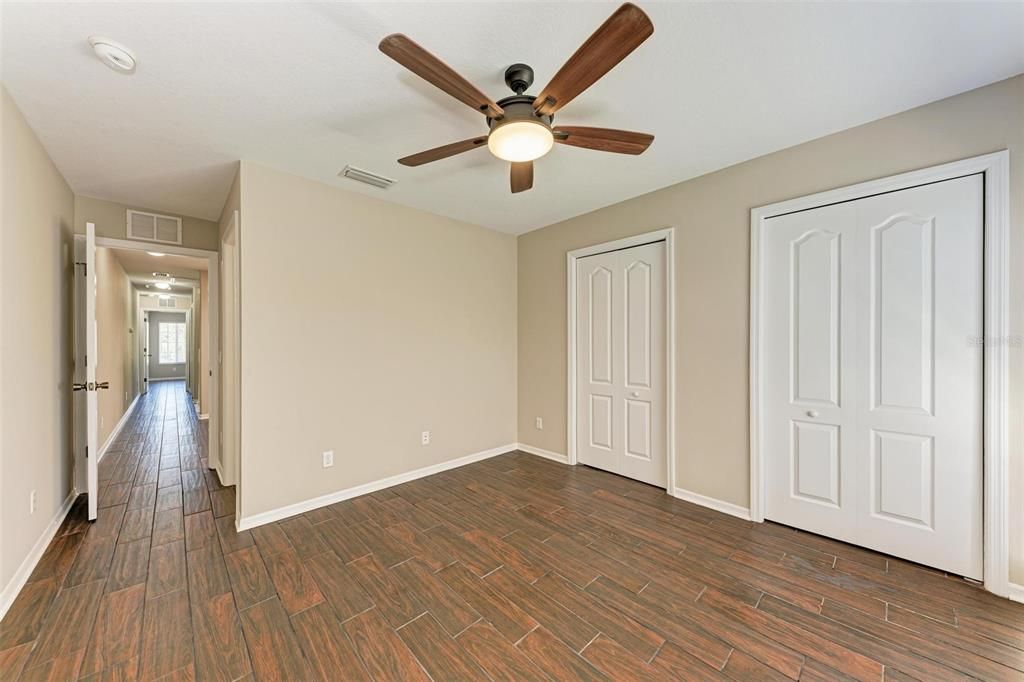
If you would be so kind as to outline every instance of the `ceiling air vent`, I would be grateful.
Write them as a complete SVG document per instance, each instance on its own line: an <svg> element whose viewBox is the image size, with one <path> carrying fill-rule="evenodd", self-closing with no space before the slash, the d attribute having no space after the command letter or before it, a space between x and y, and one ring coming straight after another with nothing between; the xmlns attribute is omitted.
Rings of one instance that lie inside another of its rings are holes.
<svg viewBox="0 0 1024 682"><path fill-rule="evenodd" d="M379 175L351 166L346 166L339 174L339 176L354 180L366 184L383 189L386 189L395 183L395 180Z"/></svg>

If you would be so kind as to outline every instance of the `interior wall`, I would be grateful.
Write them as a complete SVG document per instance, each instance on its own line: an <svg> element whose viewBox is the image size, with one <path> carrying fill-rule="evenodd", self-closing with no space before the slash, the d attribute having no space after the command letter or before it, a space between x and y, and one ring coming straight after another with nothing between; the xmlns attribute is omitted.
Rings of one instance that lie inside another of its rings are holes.
<svg viewBox="0 0 1024 682"><path fill-rule="evenodd" d="M241 232L241 224L235 226L235 232L232 236L228 234L236 212L241 216L241 164L234 178L219 221L220 266L218 272L219 284L217 300L211 299L212 304L219 306L218 322L219 364L213 371L219 371L218 396L213 399L220 401L219 414L211 415L210 432L211 461L215 451L219 454L217 469L223 483L227 485L238 483L239 471L242 465L240 454L236 445L240 428L237 400L239 388L239 379L236 375L236 367L240 354L234 328L235 314L231 298L237 277L233 263ZM239 485L236 492L236 504L239 509L247 492Z"/></svg>
<svg viewBox="0 0 1024 682"><path fill-rule="evenodd" d="M97 391L99 411L99 428L98 443L102 447L137 394L133 371L134 357L134 328L131 321L134 302L131 284L114 251L100 246L96 251L96 272L97 280L96 313L98 336L97 381L109 381L109 390Z"/></svg>
<svg viewBox="0 0 1024 682"><path fill-rule="evenodd" d="M519 354L518 441L563 454L567 448L566 251L670 226L676 227L676 487L745 507L749 505L749 386L750 210L762 205L1009 148L1011 157L1011 321L1010 358L1011 580L1024 585L1024 429L1024 364L1019 340L1024 314L1024 75L1010 79L740 164L520 236L518 240ZM534 418L544 417L544 431L535 430Z"/></svg>
<svg viewBox="0 0 1024 682"><path fill-rule="evenodd" d="M72 316L74 195L5 89L0 84L0 176L0 321L0 516L0 586L7 587L26 558L51 524L73 487L72 372ZM30 515L29 497L31 490L37 491L37 510Z"/></svg>
<svg viewBox="0 0 1024 682"><path fill-rule="evenodd" d="M120 239L127 239L127 210L130 209L166 215L174 215L144 207L123 204L85 196L75 196L75 233L85 234L85 222L95 222L97 236ZM196 249L217 250L218 240L217 222L186 216L174 216L182 219L182 246ZM154 250L159 250L159 243L154 242Z"/></svg>
<svg viewBox="0 0 1024 682"><path fill-rule="evenodd" d="M186 363L160 364L159 359L159 326L161 322L168 323L173 322L186 323L186 316L184 312L151 311L148 313L151 354L149 370L150 381L165 379L186 379ZM186 343L187 353L192 351Z"/></svg>
<svg viewBox="0 0 1024 682"><path fill-rule="evenodd" d="M516 238L244 162L241 168L241 329L242 517L246 517L387 477L513 443L516 439ZM322 468L321 452L334 450L334 467ZM430 446L420 445L421 431L432 433Z"/></svg>

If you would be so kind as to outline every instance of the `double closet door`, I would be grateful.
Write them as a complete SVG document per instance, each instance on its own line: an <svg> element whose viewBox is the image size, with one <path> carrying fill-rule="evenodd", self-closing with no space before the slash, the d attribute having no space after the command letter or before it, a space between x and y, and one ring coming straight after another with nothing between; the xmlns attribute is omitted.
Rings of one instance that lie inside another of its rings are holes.
<svg viewBox="0 0 1024 682"><path fill-rule="evenodd" d="M764 229L763 288L763 418L766 518L975 579L982 579L983 363L983 175L975 175L771 218Z"/></svg>
<svg viewBox="0 0 1024 682"><path fill-rule="evenodd" d="M577 262L576 373L577 389L576 406L577 460L582 463L664 488L667 484L666 401L667 392L666 343L666 243L660 241L579 258Z"/></svg>

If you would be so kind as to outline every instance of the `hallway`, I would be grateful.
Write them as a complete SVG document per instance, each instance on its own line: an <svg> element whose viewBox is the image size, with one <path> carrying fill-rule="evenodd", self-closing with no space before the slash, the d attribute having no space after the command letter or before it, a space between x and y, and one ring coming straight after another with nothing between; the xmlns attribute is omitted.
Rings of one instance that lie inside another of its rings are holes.
<svg viewBox="0 0 1024 682"><path fill-rule="evenodd" d="M199 538L216 539L216 527L233 530L235 505L234 488L220 486L215 473L207 469L207 421L199 421L183 381L154 382L100 463L99 518L91 526L86 519L85 495L80 497L0 626L0 680L29 679L70 680L104 672L103 679L153 679L192 665L192 628L220 629L211 618L217 618L216 603L201 603L190 614L186 574L186 536L195 552L190 561L198 565L220 557L220 548L202 553Z"/></svg>

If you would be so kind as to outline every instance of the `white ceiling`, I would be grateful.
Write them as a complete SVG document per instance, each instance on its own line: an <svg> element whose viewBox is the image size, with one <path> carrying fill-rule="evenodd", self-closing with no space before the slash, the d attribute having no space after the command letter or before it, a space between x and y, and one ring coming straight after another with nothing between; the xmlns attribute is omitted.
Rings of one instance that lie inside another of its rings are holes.
<svg viewBox="0 0 1024 682"><path fill-rule="evenodd" d="M511 196L507 166L482 149L419 168L404 168L395 158L485 132L483 117L401 68L376 49L385 34L402 31L446 61L495 99L510 94L501 78L506 65L524 60L537 71L534 95L617 4L613 3L159 3L3 4L2 73L7 87L76 193L210 219L219 217L238 159L246 159L359 192L507 232L520 233L748 159L1024 72L1024 3L698 4L640 1L655 25L655 34L612 72L558 113L557 123L614 127L653 133L657 138L645 155L632 157L559 146L537 163L534 190ZM86 41L91 34L108 37L134 48L140 61L136 75L126 78L95 60ZM335 177L347 163L395 178L399 182L386 192Z"/></svg>
<svg viewBox="0 0 1024 682"><path fill-rule="evenodd" d="M128 249L113 249L114 254L131 281L137 288L150 290L154 294L164 293L191 294L194 286L199 286L199 271L208 269L208 259L171 254L158 257L152 256L143 251ZM165 278L154 276L154 272L166 273L176 280L169 290L160 291L150 285Z"/></svg>

